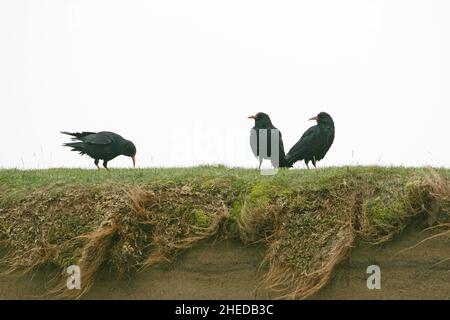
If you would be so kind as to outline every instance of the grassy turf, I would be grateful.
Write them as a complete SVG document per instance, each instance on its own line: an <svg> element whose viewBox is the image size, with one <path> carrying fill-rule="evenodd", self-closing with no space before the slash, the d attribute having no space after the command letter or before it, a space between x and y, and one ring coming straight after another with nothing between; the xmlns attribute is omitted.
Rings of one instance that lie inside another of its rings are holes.
<svg viewBox="0 0 450 320"><path fill-rule="evenodd" d="M70 264L80 264L88 280L83 292L88 290L101 266L108 265L121 274L171 259L200 240L217 234L228 237L238 237L246 244L261 242L269 249L265 261L269 261L269 271L265 280L268 285L295 293L289 297L306 297L320 289L326 282L334 268L347 254L356 241L386 241L399 232L418 214L436 215L435 220L439 222L441 212L446 220L449 216L450 169L383 167L346 167L305 170L281 170L274 176L263 176L258 170L205 166L196 168L87 170L77 169L22 170L0 170L0 242L5 245L7 255L0 260L0 270L15 271L30 270L41 265L50 263L63 270Z"/></svg>
<svg viewBox="0 0 450 320"><path fill-rule="evenodd" d="M83 169L56 169L32 170L0 169L0 184L3 188L32 189L52 184L75 185L109 183L137 184L157 181L166 182L189 181L189 180L223 178L227 177L243 179L249 181L261 180L272 181L285 181L289 184L306 183L317 185L329 179L337 179L345 175L354 174L365 174L372 175L377 178L388 177L394 174L403 176L428 170L424 168L386 167L371 166L367 167L332 167L309 170L280 170L275 176L262 176L257 169L228 168L223 166L202 166L190 168L161 168L127 169L93 170ZM440 168L433 168L442 175L450 176L450 169Z"/></svg>

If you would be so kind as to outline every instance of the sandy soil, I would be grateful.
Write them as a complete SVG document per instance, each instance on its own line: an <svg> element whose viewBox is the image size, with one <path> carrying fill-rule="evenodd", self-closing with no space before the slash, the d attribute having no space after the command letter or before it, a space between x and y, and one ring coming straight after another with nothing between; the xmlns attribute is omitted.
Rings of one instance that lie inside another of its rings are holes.
<svg viewBox="0 0 450 320"><path fill-rule="evenodd" d="M268 299L275 296L263 290L255 291L259 277L264 270L259 270L261 260L265 249L257 246L244 247L239 241L229 241L204 243L185 253L174 263L161 266L141 273L129 279L115 280L107 273L101 275L86 299L257 299ZM386 245L375 247L364 245L354 249L349 261L341 265L336 272L333 280L312 299L450 299L450 260L437 265L442 260L450 258L449 240L440 238L429 241L418 247L396 256L399 251L415 244L426 236L413 227L394 240ZM16 279L0 279L0 299L15 299L32 298L34 294L41 292L43 285L42 275L37 272L32 278L28 277ZM375 264L381 266L382 290L368 290L366 284L367 276L366 267Z"/></svg>

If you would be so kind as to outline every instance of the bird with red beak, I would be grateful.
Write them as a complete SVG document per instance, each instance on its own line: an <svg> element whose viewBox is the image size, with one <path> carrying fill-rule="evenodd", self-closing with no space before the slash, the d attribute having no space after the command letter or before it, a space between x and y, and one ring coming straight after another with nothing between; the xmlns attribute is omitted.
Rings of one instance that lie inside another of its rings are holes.
<svg viewBox="0 0 450 320"><path fill-rule="evenodd" d="M108 169L107 165L109 161L121 155L131 157L134 169L136 164L136 146L130 141L113 132L103 131L97 133L93 132L76 132L78 133L62 132L63 133L72 136L72 141L76 142L65 143L64 145L73 148L70 150L79 152L81 155L86 154L95 160L94 163L99 170L99 160L103 160L103 168Z"/></svg>
<svg viewBox="0 0 450 320"><path fill-rule="evenodd" d="M305 132L297 143L291 148L286 156L287 166L292 167L295 162L302 160L304 160L307 167L309 169L308 163L311 161L315 167L317 162L320 161L326 154L334 141L335 133L334 121L328 113L324 112L320 112L317 116L311 118L308 120L315 120L318 124L311 127Z"/></svg>
<svg viewBox="0 0 450 320"><path fill-rule="evenodd" d="M260 112L255 115L249 116L248 119L255 120L255 126L251 130L250 139L250 143L252 151L254 155L259 161L259 168L261 168L262 163L264 159L271 159L272 164L276 168L281 167L285 167L285 153L282 138L281 132L273 125L269 116L266 113ZM272 130L276 130L279 136L278 145L279 150L277 159L272 158ZM261 148L260 141L260 130L265 130L263 129L267 130L267 138L265 141L267 142L266 151L267 151L265 155L260 152Z"/></svg>
<svg viewBox="0 0 450 320"><path fill-rule="evenodd" d="M133 165L133 168L137 167L136 166L136 148L134 144L131 141L127 140L127 149L128 147L127 153L123 154L126 156L127 156L131 157Z"/></svg>

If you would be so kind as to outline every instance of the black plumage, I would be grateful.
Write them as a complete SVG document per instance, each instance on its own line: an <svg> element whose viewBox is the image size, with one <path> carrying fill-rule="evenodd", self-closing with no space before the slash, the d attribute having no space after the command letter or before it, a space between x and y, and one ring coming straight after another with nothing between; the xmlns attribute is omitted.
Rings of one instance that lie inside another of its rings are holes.
<svg viewBox="0 0 450 320"><path fill-rule="evenodd" d="M286 167L286 163L285 152L281 132L273 125L269 116L262 112L260 112L255 115L247 118L255 120L255 126L252 128L250 138L250 144L254 155L258 158L259 162L259 169L264 159L270 159L274 167ZM278 130L279 140L279 151L278 164L275 157L272 157L272 153L271 140L272 130ZM267 131L267 154L265 155L262 154L262 148L260 148L259 130L266 129Z"/></svg>
<svg viewBox="0 0 450 320"><path fill-rule="evenodd" d="M81 155L86 154L95 160L94 162L98 169L101 167L98 166L99 160L103 160L103 165L107 170L107 162L113 159L120 155L124 155L132 158L133 163L133 167L135 167L135 160L136 148L132 141L127 140L115 133L106 131L96 133L94 132L83 132L79 133L61 132L61 133L72 136L72 140L77 142L64 143L63 146L71 147L73 151L78 151Z"/></svg>
<svg viewBox="0 0 450 320"><path fill-rule="evenodd" d="M287 166L292 167L294 163L301 160L305 160L306 166L309 168L308 162L311 161L315 167L317 162L324 158L324 157L330 148L334 140L335 134L335 129L333 120L329 114L325 112L321 112L315 117L309 120L317 120L317 125L311 127L305 132L297 143L291 148L286 156Z"/></svg>

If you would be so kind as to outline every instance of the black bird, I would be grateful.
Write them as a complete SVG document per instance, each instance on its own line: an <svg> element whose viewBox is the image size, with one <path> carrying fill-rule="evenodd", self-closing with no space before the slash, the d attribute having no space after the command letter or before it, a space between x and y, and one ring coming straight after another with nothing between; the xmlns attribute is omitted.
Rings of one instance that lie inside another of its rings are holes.
<svg viewBox="0 0 450 320"><path fill-rule="evenodd" d="M72 136L72 141L78 141L76 142L66 143L62 145L73 148L71 151L78 151L81 155L86 154L95 160L94 162L98 169L100 169L98 164L100 159L103 160L103 167L107 169L107 162L113 159L120 155L124 155L132 158L133 163L133 167L135 167L135 161L136 147L131 141L127 140L115 133L106 131L96 133L94 132L83 132L79 133L61 132L61 133Z"/></svg>
<svg viewBox="0 0 450 320"><path fill-rule="evenodd" d="M284 147L282 139L282 135L280 131L278 131L279 135L279 158L277 163L276 159L272 159L271 140L272 129L278 130L272 123L269 116L261 111L255 115L247 118L255 120L255 126L251 129L250 143L253 153L257 157L259 161L259 169L264 159L271 159L272 165L275 167L286 167L286 161ZM260 154L259 135L259 129L267 129L267 155Z"/></svg>
<svg viewBox="0 0 450 320"><path fill-rule="evenodd" d="M292 167L294 163L300 160L304 160L309 170L309 161L312 161L315 168L317 162L324 158L324 157L330 148L334 140L335 134L334 122L330 115L325 112L321 112L317 116L308 120L317 120L317 125L311 127L305 132L297 143L291 148L286 156L287 166Z"/></svg>

